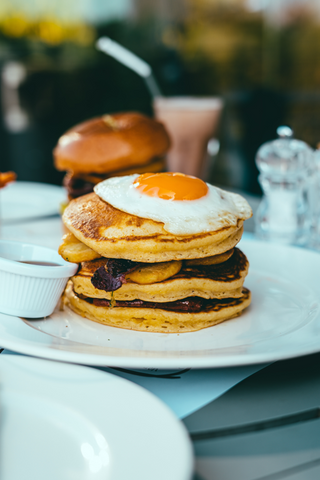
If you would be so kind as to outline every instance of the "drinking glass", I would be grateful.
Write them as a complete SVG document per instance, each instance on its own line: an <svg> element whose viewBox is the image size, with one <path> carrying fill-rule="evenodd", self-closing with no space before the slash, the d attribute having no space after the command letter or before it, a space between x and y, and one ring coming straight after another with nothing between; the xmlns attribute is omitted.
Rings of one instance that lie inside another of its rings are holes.
<svg viewBox="0 0 320 480"><path fill-rule="evenodd" d="M202 176L207 156L207 148L209 140L215 136L224 102L218 97L156 97L153 102L154 116L164 124L171 138L172 145L167 155L167 171L178 172L198 177Z"/></svg>

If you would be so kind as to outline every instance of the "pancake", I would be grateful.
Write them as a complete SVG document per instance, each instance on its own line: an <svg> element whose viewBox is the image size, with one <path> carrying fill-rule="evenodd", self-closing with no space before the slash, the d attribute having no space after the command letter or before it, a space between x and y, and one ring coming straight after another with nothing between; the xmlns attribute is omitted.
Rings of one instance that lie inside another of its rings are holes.
<svg viewBox="0 0 320 480"><path fill-rule="evenodd" d="M74 312L95 322L110 326L115 327L146 332L171 333L182 333L195 331L212 326L240 315L245 308L249 306L251 298L250 291L244 288L241 298L218 300L207 300L206 303L199 312L189 312L170 310L170 305L165 308L143 307L114 306L113 308L99 305L95 305L91 299L83 299L74 293L72 282L69 280L64 296L64 303L71 308Z"/></svg>
<svg viewBox="0 0 320 480"><path fill-rule="evenodd" d="M242 296L242 289L245 278L248 272L249 263L245 255L236 247L233 254L227 261L220 264L210 265L192 265L184 264L178 272L163 281L147 284L141 284L130 281L124 284L118 289L111 293L94 287L91 280L95 271L99 268L107 263L106 259L99 259L92 261L82 263L80 270L72 277L73 287L75 292L90 298L111 299L122 301L130 301L138 299L148 302L157 302L161 303L170 302L193 296L200 297L206 299L238 298Z"/></svg>
<svg viewBox="0 0 320 480"><path fill-rule="evenodd" d="M192 235L179 236L168 233L163 227L163 223L139 217L120 211L102 200L93 192L73 200L66 208L63 215L63 222L70 232L81 242L89 247L100 255L107 258L119 258L148 263L161 262L175 260L202 258L223 253L231 249L240 241L243 231L243 220L238 220L237 225L225 227L215 231Z"/></svg>
<svg viewBox="0 0 320 480"><path fill-rule="evenodd" d="M64 238L58 252L67 260L81 263L78 271L68 283L64 296L64 303L76 313L96 322L110 326L147 332L175 333L190 332L206 328L239 315L250 305L251 294L243 285L250 266L246 257L236 246L243 234L243 221L252 215L251 208L243 198L206 184L199 179L178 173L169 172L164 174L146 174L112 178L98 184L94 192L75 199L65 208L63 222L69 232Z"/></svg>
<svg viewBox="0 0 320 480"><path fill-rule="evenodd" d="M63 236L61 245L59 246L58 253L67 261L74 263L78 263L85 262L96 259L102 256L96 252L86 245L80 241L70 232ZM220 254L215 255L192 260L188 260L187 263L191 265L199 265L204 264L209 265L222 263L230 258L233 253L234 249L233 248L229 250Z"/></svg>

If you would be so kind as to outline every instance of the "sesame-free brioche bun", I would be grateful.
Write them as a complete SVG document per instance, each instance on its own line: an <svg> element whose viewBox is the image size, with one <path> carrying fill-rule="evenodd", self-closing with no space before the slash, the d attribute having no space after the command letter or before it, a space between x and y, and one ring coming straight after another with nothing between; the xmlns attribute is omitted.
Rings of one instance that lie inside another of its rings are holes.
<svg viewBox="0 0 320 480"><path fill-rule="evenodd" d="M61 136L53 152L55 167L62 171L72 171L76 173L92 173L103 174L124 169L146 165L153 159L165 155L170 146L170 140L164 126L159 122L142 114L134 112L112 114L106 115L85 121L73 127Z"/></svg>

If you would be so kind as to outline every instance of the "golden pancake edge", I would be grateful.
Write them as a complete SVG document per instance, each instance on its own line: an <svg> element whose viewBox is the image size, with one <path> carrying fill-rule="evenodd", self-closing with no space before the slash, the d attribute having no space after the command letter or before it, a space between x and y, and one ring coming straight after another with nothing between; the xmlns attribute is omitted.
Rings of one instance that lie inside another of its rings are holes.
<svg viewBox="0 0 320 480"><path fill-rule="evenodd" d="M72 282L69 280L64 296L64 303L76 313L95 322L109 326L145 332L172 333L182 333L191 332L207 328L240 315L244 309L249 306L251 299L251 295L250 291L244 288L240 298L230 298L223 300L219 300L211 310L196 313L169 311L171 310L148 308L120 307L113 307L97 306L86 301L75 294L73 290Z"/></svg>
<svg viewBox="0 0 320 480"><path fill-rule="evenodd" d="M91 281L94 273L99 267L106 265L106 259L101 258L96 260L83 263L76 275L71 278L73 285L74 291L78 294L84 295L91 298L112 299L122 301L131 301L138 299L148 302L157 302L161 303L174 301L195 296L207 299L237 298L242 296L242 289L245 278L248 272L249 263L246 257L240 250L236 248L232 256L226 261L217 265L189 265L186 261L177 273L162 281L144 284L140 284L129 280L118 289L111 293L95 288Z"/></svg>
<svg viewBox="0 0 320 480"><path fill-rule="evenodd" d="M162 223L128 214L117 209L102 200L93 192L73 200L66 208L63 215L63 221L68 230L81 242L100 255L107 258L120 258L149 263L161 262L173 260L202 258L223 253L231 249L240 241L243 231L243 221L239 220L236 226L224 227L216 231L193 235L179 236L173 235L164 230Z"/></svg>

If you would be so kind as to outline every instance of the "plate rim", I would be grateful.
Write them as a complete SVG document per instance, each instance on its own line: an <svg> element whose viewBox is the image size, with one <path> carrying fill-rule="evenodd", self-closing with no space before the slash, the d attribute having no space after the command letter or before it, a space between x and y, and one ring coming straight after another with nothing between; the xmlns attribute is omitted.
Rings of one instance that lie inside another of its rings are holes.
<svg viewBox="0 0 320 480"><path fill-rule="evenodd" d="M8 364L15 368L29 369L26 375L37 380L38 376L40 385L51 382L51 376L56 374L54 387L60 389L59 401L57 403L58 392L53 401L61 406L73 409L77 413L83 414L86 419L103 434L108 441L110 429L108 425L107 416L101 415L101 421L97 422L97 403L102 413L108 408L108 399L110 395L110 387L118 402L124 399L119 397L124 388L129 398L134 398L134 405L141 403L141 411L136 412L131 418L140 421L144 418L144 407L147 403L155 411L153 428L159 429L164 418L166 423L170 426L175 438L180 440L171 445L172 450L179 448L179 454L176 458L180 458L179 472L175 469L175 480L187 480L191 479L194 466L194 455L191 440L184 425L164 402L151 392L133 382L108 372L82 365L67 364L33 357L28 357L16 355L2 354L0 358L0 370ZM80 387L86 394L82 396L73 394L72 387L66 392L64 379L74 375L75 369L77 370L76 381L82 376L81 385L77 385L77 392ZM15 394L24 393L30 394L25 382L15 382L10 379L8 391ZM48 399L52 404L52 396L45 388L40 388L40 397L42 401ZM130 433L128 442L131 446L130 440L137 440L137 430L141 436L141 421L136 429ZM165 471L159 473L169 475L173 465L161 461ZM88 404L87 395L88 390L90 394L90 398L94 397L96 411L92 412L92 407ZM158 458L158 452L151 449L148 455L152 455L155 463ZM49 378L42 377L50 363ZM143 478L149 478L150 470L143 474ZM141 464L142 466L145 452L141 452ZM127 435L127 431L124 420L122 427ZM76 406L72 401L77 396ZM126 417L130 412L121 413ZM115 404L113 399L110 406L109 400L109 407ZM148 435L151 429L147 427ZM10 388L14 382L14 389ZM119 384L120 390L116 391ZM141 451L140 446L136 451ZM114 477L111 473L110 480ZM38 399L38 390L36 395Z"/></svg>
<svg viewBox="0 0 320 480"><path fill-rule="evenodd" d="M46 211L43 207L40 213L31 213L27 215L20 216L4 216L4 208L2 208L2 216L1 220L4 226L5 225L23 220L30 220L59 214L60 203L67 200L67 195L63 186L41 182L23 181L17 180L6 187L1 193L1 203L5 204L7 192L12 191L19 195L19 188L28 190L32 193L36 190L37 195L42 192L50 195L50 198L56 195L57 203L55 209L50 201L49 209L48 207Z"/></svg>
<svg viewBox="0 0 320 480"><path fill-rule="evenodd" d="M17 344L6 340L5 345L1 338L1 346L5 349L25 355L31 356L45 360L50 360L92 367L113 367L137 369L150 369L155 368L165 370L190 368L195 369L222 368L239 367L269 363L296 358L317 353L320 351L320 345L312 348L308 347L301 350L280 355L277 353L253 354L247 354L246 356L230 355L227 357L221 357L221 360L213 357L202 359L191 359L193 360L170 358L166 359L152 358L147 359L148 364L146 366L146 359L142 359L130 357L116 357L86 353L79 353L58 349L54 349L50 346L40 347L36 346L36 351L32 342L28 345L23 344L17 348Z"/></svg>

